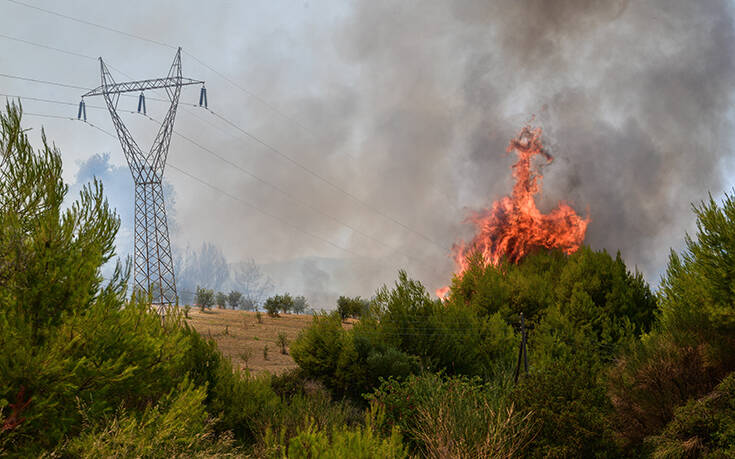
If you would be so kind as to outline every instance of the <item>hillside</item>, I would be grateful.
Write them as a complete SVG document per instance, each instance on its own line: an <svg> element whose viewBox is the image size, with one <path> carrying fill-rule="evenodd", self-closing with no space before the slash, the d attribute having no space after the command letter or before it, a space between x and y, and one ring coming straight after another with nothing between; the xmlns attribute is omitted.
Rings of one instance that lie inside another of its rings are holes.
<svg viewBox="0 0 735 459"><path fill-rule="evenodd" d="M197 309L192 309L189 314L188 323L204 336L213 338L224 355L229 358L236 367L245 368L245 364L239 354L251 350L252 354L248 360L247 367L254 373L266 371L276 374L297 366L289 354L281 354L278 342L278 333L285 333L289 344L295 339L301 330L311 324L312 315L283 314L277 318L269 317L267 313L261 312L262 323L258 322L256 313L251 311L216 309L201 312ZM266 361L263 351L266 345L268 349Z"/></svg>

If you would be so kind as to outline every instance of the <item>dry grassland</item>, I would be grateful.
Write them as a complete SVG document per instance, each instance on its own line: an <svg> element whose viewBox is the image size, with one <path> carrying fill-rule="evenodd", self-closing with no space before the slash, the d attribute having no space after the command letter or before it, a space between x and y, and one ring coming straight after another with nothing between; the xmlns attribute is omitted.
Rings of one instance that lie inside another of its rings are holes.
<svg viewBox="0 0 735 459"><path fill-rule="evenodd" d="M224 355L230 358L234 366L242 368L247 367L242 357L243 353L250 355L246 364L252 373L268 372L277 374L297 366L289 354L282 354L278 341L278 333L284 333L289 343L293 342L301 330L309 326L312 321L312 315L282 314L277 318L269 317L266 312L261 312L262 323L258 322L255 312L250 311L215 309L202 312L197 309L191 309L187 322L204 336L213 338ZM264 349L267 345L267 360L264 354Z"/></svg>

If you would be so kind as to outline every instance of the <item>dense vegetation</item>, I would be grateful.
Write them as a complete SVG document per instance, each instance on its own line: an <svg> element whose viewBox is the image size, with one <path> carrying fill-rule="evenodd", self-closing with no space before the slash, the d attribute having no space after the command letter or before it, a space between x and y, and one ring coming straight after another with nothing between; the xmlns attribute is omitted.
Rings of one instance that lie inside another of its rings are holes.
<svg viewBox="0 0 735 459"><path fill-rule="evenodd" d="M0 174L0 455L94 457L408 457L414 455L432 457L726 457L735 455L735 201L727 196L720 205L711 198L695 208L698 227L682 254L672 253L658 292L654 295L640 274L630 272L620 257L585 247L571 255L539 250L518 263L486 266L476 257L463 277L454 279L447 301L434 300L421 284L401 271L394 285L381 288L371 300L341 297L335 313L315 315L313 323L289 348L300 368L279 376L254 377L234 369L213 344L188 327L176 310L162 319L146 305L144 297L125 298L128 265L119 264L112 279L103 279L99 267L115 257L113 242L120 222L106 203L101 183L89 184L69 206L58 150L46 143L34 152L21 127L21 109L11 104L1 116ZM266 302L272 315L302 308L302 298L279 294ZM201 290L206 305L241 302L241 297ZM528 369L521 362L521 313L527 332ZM349 317L360 317L351 328L342 322Z"/></svg>

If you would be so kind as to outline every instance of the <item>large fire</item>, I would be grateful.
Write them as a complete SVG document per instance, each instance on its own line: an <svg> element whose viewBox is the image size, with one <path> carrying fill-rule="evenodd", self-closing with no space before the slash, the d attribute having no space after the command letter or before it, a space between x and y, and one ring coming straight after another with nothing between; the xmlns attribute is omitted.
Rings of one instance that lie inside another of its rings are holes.
<svg viewBox="0 0 735 459"><path fill-rule="evenodd" d="M455 243L452 250L457 270L456 275L461 277L468 267L468 256L475 253L481 253L485 264L498 265L502 259L515 264L535 248L558 248L569 254L577 250L583 242L590 217L582 218L568 205L562 201L548 214L542 214L536 206L535 195L541 192L542 174L532 171L531 161L536 156L542 156L546 164L553 162L553 157L544 149L540 139L542 130L525 126L517 137L511 140L506 152L515 151L519 159L513 166L513 175L515 182L512 195L494 202L491 208L474 212L466 219L476 226L476 234L469 243L462 241ZM443 298L447 295L449 287L437 289L436 294Z"/></svg>

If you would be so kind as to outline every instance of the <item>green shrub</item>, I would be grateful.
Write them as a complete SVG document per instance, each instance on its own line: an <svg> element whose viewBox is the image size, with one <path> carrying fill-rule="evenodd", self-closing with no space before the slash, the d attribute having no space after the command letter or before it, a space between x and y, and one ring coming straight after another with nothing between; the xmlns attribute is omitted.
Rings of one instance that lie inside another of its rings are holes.
<svg viewBox="0 0 735 459"><path fill-rule="evenodd" d="M700 457L735 457L735 373L731 373L708 394L700 399L692 400L685 405L677 408L671 421L660 434L648 439L648 443L653 449L652 457L659 458Z"/></svg>
<svg viewBox="0 0 735 459"><path fill-rule="evenodd" d="M266 435L264 449L261 454L262 457L303 459L312 458L361 458L368 459L377 458L396 459L408 457L407 450L401 441L401 437L397 429L393 429L388 437L382 437L373 426L380 421L380 416L376 410L372 410L366 417L366 427L359 427L335 426L330 430L318 426L312 417L305 427L299 429L293 437L286 437L284 432L277 434L269 430Z"/></svg>
<svg viewBox="0 0 735 459"><path fill-rule="evenodd" d="M521 414L505 401L504 388L480 382L478 378L470 379L466 377L444 377L434 374L426 374L421 376L411 376L402 381L387 379L370 397L371 401L385 410L383 431L398 427L415 451L426 457L512 457L520 453L533 437L536 427L532 414Z"/></svg>
<svg viewBox="0 0 735 459"><path fill-rule="evenodd" d="M673 418L677 408L712 391L725 376L735 370L735 294L732 287L735 276L735 200L726 195L720 207L712 198L694 208L697 219L697 233L695 237L685 237L686 248L682 254L671 253L659 294L660 320L652 332L623 355L611 373L609 391L615 410L615 419L618 433L625 444L637 447L648 436L657 435Z"/></svg>
<svg viewBox="0 0 735 459"><path fill-rule="evenodd" d="M185 380L161 399L155 406L149 407L138 417L123 411L105 424L85 429L81 435L70 440L62 449L63 454L83 458L116 457L139 457L160 458L183 457L232 457L238 452L231 440L225 436L215 437L203 403L206 393L205 387L196 388L189 382Z"/></svg>
<svg viewBox="0 0 735 459"><path fill-rule="evenodd" d="M351 297L340 296L337 301L337 311L343 321L349 317L354 318L359 318L369 310L369 302L359 297L349 298Z"/></svg>
<svg viewBox="0 0 735 459"><path fill-rule="evenodd" d="M283 295L275 295L267 299L264 304L264 307L268 313L272 317L279 317L279 311L284 313L288 313L294 309L294 300L290 294L287 293Z"/></svg>

